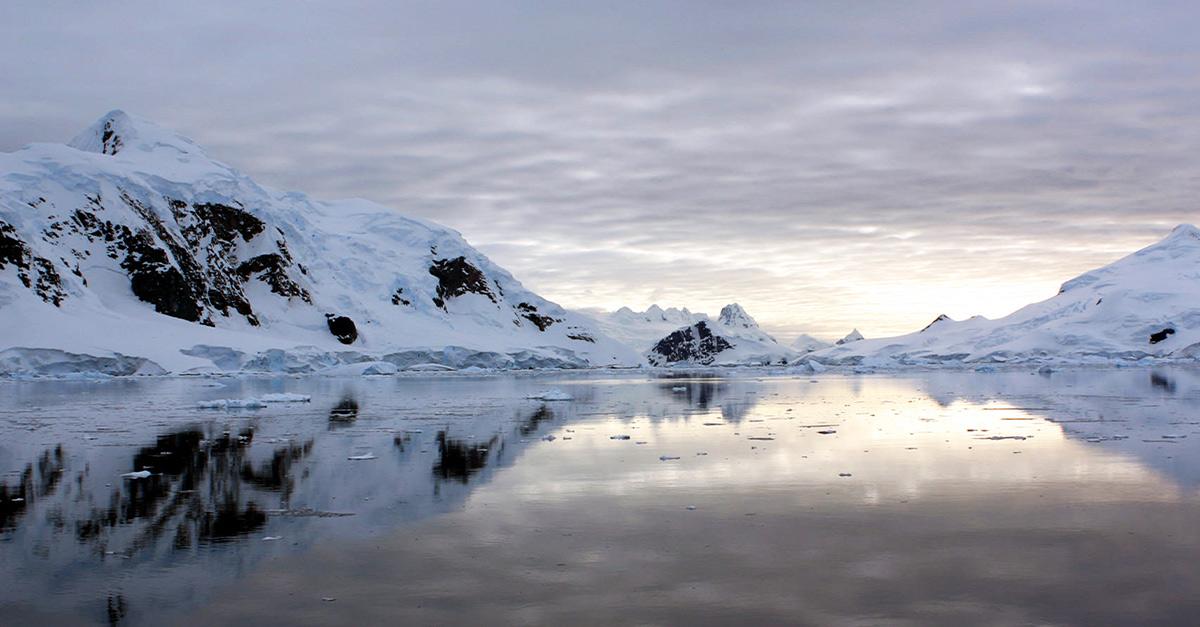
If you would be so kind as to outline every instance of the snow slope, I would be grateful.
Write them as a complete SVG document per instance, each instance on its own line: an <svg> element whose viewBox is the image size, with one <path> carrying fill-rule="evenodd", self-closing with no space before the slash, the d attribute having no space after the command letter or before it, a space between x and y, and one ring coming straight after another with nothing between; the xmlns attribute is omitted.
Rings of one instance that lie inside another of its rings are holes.
<svg viewBox="0 0 1200 627"><path fill-rule="evenodd" d="M805 354L826 348L833 344L819 339L807 334L802 334L791 343L790 348L798 353Z"/></svg>
<svg viewBox="0 0 1200 627"><path fill-rule="evenodd" d="M1180 225L1161 241L1103 267L1081 275L1064 283L1057 295L993 321L979 316L958 322L941 315L921 331L897 337L855 341L812 353L809 357L826 365L847 364L886 365L1047 361L1086 362L1136 361L1142 359L1193 359L1200 355L1200 230L1191 225Z"/></svg>
<svg viewBox="0 0 1200 627"><path fill-rule="evenodd" d="M627 307L623 307L614 312L598 314L594 316L596 323L604 333L623 343L640 353L647 351L658 341L676 329L709 319L708 315L703 313L692 313L686 308L681 309L672 307L665 309L653 304L643 312L634 311Z"/></svg>
<svg viewBox="0 0 1200 627"><path fill-rule="evenodd" d="M600 332L591 321L538 296L465 242L457 232L363 200L326 202L262 187L243 174L209 157L193 141L123 112L113 110L66 145L34 144L0 158L0 373L87 370L103 362L109 375L196 369L306 371L361 361L384 360L403 367L434 362L452 366L508 367L637 365L638 354Z"/></svg>
<svg viewBox="0 0 1200 627"><path fill-rule="evenodd" d="M702 320L674 331L662 338L646 353L647 359L652 365L661 366L681 364L689 365L778 364L793 360L798 356L797 352L780 344L771 336L762 330L754 319L739 305L735 303L723 307L716 323L706 320Z"/></svg>

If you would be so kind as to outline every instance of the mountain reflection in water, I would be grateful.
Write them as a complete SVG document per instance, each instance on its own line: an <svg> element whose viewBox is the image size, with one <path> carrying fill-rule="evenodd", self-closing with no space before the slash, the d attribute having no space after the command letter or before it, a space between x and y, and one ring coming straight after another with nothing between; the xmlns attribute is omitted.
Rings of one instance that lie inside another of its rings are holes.
<svg viewBox="0 0 1200 627"><path fill-rule="evenodd" d="M384 607L416 622L448 622L456 613L405 612L391 605L410 591L411 608L421 607L418 580L378 571L385 563L408 562L411 532L441 547L444 557L421 554L430 581L456 573L455 551L491 551L472 537L500 533L512 546L553 561L551 581L588 581L588 570L569 570L576 548L561 543L590 527L610 553L588 559L641 573L623 580L630 585L673 585L656 577L685 577L646 557L669 552L702 562L686 569L705 577L712 538L726 537L731 551L753 540L756 526L786 515L791 533L876 548L873 565L848 574L809 550L812 566L848 587L890 573L889 561L904 563L916 532L891 524L878 507L927 508L950 528L983 524L974 515L1006 499L1027 513L1032 538L1047 515L1038 493L1068 494L1078 503L1129 501L1131 507L1192 507L1200 481L1199 378L1188 370L1111 370L1032 374L931 372L901 377L802 376L612 375L249 380L169 380L4 383L13 392L0 402L0 581L0 617L19 623L160 623L168 606L182 608L169 622L309 621L378 622ZM386 562L364 554L362 591L378 580L392 592L341 605L342 619L319 614L321 593L307 588L358 580L328 550L358 555L363 541L379 545ZM197 400L247 397L283 391L312 395L313 402L238 411L196 410ZM665 611L661 600L625 607L630 614L667 622L695 615ZM572 597L579 611L598 611L576 592L539 600L551 617ZM569 391L575 401L543 403L526 397L554 386ZM823 596L830 622L853 622L847 607ZM245 589L262 597L222 609L210 599L239 597ZM765 576L729 553L721 561L751 578ZM801 547L760 554L749 544L743 548L765 564ZM883 602L874 615L920 621ZM1181 534L1178 558L1197 557L1190 535ZM281 597L270 586L267 572L293 586ZM455 599L462 616L484 620L463 597ZM559 520L561 542L542 537L550 520ZM522 557L508 554L495 566L519 569ZM889 547L861 541L870 534L895 540ZM796 618L785 611L758 615L764 621ZM522 622L517 614L496 614L495 622ZM717 599L723 582L702 580ZM503 605L482 590L478 602ZM302 589L314 606L290 596ZM776 576L793 576L782 562Z"/></svg>

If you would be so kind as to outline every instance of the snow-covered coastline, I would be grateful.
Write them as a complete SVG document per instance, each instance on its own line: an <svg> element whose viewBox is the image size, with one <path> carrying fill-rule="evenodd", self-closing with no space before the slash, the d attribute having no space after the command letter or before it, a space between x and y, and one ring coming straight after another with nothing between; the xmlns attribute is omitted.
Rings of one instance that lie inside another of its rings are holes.
<svg viewBox="0 0 1200 627"><path fill-rule="evenodd" d="M857 329L834 344L803 335L788 346L771 337L738 303L727 305L716 320L684 308L623 309L599 316L570 311L530 291L450 229L361 200L326 202L264 188L233 168L212 159L192 141L121 111L109 112L67 145L34 144L0 158L0 377L82 377L246 374L355 376L442 372L470 373L558 369L759 367L791 373L888 371L906 369L972 369L1130 366L1198 363L1200 345L1200 228L1180 224L1162 241L1064 283L1058 295L995 320L976 316L959 322L940 315L919 331L898 337L864 339Z"/></svg>

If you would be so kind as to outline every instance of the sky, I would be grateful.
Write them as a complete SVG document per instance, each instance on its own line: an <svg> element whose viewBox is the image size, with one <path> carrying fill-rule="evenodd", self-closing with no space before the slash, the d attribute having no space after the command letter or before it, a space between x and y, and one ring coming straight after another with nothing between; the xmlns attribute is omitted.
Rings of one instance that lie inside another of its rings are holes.
<svg viewBox="0 0 1200 627"><path fill-rule="evenodd" d="M868 338L914 331L939 315L997 317L1054 294L1063 281L1161 239L1178 222L1196 222L1200 169L1200 4L1184 2L807 2L611 1L249 2L218 0L187 3L41 1L0 3L0 151L37 141L64 142L110 109L122 108L182 133L263 184L329 198L363 197L449 226L539 294L572 308L682 306L713 314L736 300L784 342L802 333L835 339L857 326Z"/></svg>

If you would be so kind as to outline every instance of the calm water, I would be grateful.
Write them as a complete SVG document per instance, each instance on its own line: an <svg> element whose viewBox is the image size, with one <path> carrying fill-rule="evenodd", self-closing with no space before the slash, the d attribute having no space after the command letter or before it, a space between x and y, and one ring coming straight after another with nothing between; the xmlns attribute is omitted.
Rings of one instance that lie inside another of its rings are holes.
<svg viewBox="0 0 1200 627"><path fill-rule="evenodd" d="M639 375L121 381L2 383L0 392L0 624L529 624L729 624L734 622L812 624L1195 624L1200 607L1200 378L1195 371L1109 370L1053 373L921 373L909 376L717 377L656 378ZM197 401L258 396L272 391L310 394L313 402L246 410L198 409ZM575 399L549 403L524 397L555 388ZM120 476L143 468L155 474L142 480Z"/></svg>

